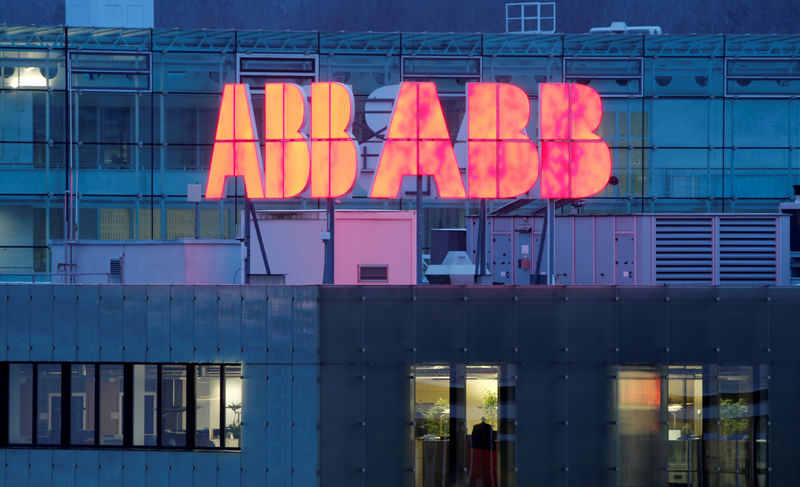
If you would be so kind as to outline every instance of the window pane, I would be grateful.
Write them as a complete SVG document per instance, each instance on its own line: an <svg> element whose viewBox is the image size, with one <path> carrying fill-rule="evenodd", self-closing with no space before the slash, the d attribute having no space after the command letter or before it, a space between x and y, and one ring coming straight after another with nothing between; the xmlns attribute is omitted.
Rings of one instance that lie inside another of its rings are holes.
<svg viewBox="0 0 800 487"><path fill-rule="evenodd" d="M187 373L186 366L174 365L163 365L162 370L162 408L161 414L162 420L162 446L175 447L181 447L186 446L186 387Z"/></svg>
<svg viewBox="0 0 800 487"><path fill-rule="evenodd" d="M61 440L61 368L60 364L38 364L37 417L37 444L59 444Z"/></svg>
<svg viewBox="0 0 800 487"><path fill-rule="evenodd" d="M202 448L221 447L220 436L220 366L206 366L198 365L196 369L195 383L196 397L196 439L195 446Z"/></svg>
<svg viewBox="0 0 800 487"><path fill-rule="evenodd" d="M91 364L73 364L71 368L71 400L70 423L70 440L72 445L94 445L94 432L95 376L95 366Z"/></svg>
<svg viewBox="0 0 800 487"><path fill-rule="evenodd" d="M100 445L122 445L123 427L123 418L122 409L124 390L124 374L122 365L100 365Z"/></svg>
<svg viewBox="0 0 800 487"><path fill-rule="evenodd" d="M619 432L620 486L659 485L663 469L660 446L661 432L661 380L658 369L654 367L629 367L619 371L618 381Z"/></svg>
<svg viewBox="0 0 800 487"><path fill-rule="evenodd" d="M225 405L226 409L225 414L225 447L234 448L239 448L241 445L242 402L242 388L241 365L225 366Z"/></svg>
<svg viewBox="0 0 800 487"><path fill-rule="evenodd" d="M9 437L9 444L30 444L32 440L32 419L31 415L33 410L32 404L33 368L31 364L9 364L9 384L8 397L9 417L8 421Z"/></svg>
<svg viewBox="0 0 800 487"><path fill-rule="evenodd" d="M157 412L157 365L134 364L133 369L133 446L156 446Z"/></svg>

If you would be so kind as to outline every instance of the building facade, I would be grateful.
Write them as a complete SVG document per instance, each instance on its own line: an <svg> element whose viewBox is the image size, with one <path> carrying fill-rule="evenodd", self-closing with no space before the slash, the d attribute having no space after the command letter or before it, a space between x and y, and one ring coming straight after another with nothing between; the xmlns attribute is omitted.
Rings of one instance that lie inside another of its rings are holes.
<svg viewBox="0 0 800 487"><path fill-rule="evenodd" d="M416 209L414 182L410 182L396 200L376 202L367 198L397 84L406 81L434 81L463 175L466 169L464 124L466 83L479 81L513 83L529 94L532 115L526 133L537 140L538 85L545 82L573 82L592 86L602 97L605 114L598 132L612 149L612 177L607 188L597 196L566 205L561 212L610 213L710 212L773 212L790 197L800 169L800 70L796 56L800 40L797 36L721 35L684 36L343 33L83 28L4 26L0 35L1 92L0 161L4 177L0 183L0 234L5 274L55 273L66 258L53 256L48 242L58 239L172 239L195 237L195 220L201 238L231 238L241 235L240 214L243 203L243 184L229 184L228 198L196 204L187 201L188 184L206 184L223 84L239 82L251 85L258 133L263 133L263 102L258 93L265 82L337 81L351 85L355 99L353 132L360 145L360 170L355 189L337 204L343 208ZM464 227L464 215L477 213L478 201L450 202L433 198L435 185L424 179L422 252L430 250L430 228ZM256 205L264 209L322 208L319 199L302 198ZM491 201L490 210L509 201Z"/></svg>
<svg viewBox="0 0 800 487"><path fill-rule="evenodd" d="M243 485L337 486L342 485L560 485L657 486L696 485L743 486L792 485L798 477L796 403L800 400L797 317L800 299L795 288L483 286L323 287L253 286L19 285L2 285L0 349L4 394L0 481L1 485ZM63 390L70 390L70 410L54 407Z"/></svg>

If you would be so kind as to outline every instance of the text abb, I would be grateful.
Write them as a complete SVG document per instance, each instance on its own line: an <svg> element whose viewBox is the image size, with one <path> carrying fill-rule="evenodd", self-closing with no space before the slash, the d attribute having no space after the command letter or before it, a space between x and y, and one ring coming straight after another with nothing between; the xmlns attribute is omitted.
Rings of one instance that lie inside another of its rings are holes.
<svg viewBox="0 0 800 487"><path fill-rule="evenodd" d="M595 132L602 118L602 102L596 91L582 84L541 83L539 90L541 156L536 143L524 133L531 113L527 94L517 86L501 83L468 83L467 88L467 186L465 190L434 82L405 82L400 84L370 194L374 198L397 198L404 175L427 175L432 177L442 198L510 198L527 192L535 185L541 171L541 198L579 198L594 195L605 187L612 172L609 146ZM302 193L310 183L311 198L331 198L343 195L352 189L357 173L357 144L350 130L354 112L353 95L345 85L333 82L311 83L309 104L300 86L287 83L265 84L263 154L258 140L248 85L228 84L224 87L205 198L216 199L223 197L226 176L243 176L248 199L289 198Z"/></svg>

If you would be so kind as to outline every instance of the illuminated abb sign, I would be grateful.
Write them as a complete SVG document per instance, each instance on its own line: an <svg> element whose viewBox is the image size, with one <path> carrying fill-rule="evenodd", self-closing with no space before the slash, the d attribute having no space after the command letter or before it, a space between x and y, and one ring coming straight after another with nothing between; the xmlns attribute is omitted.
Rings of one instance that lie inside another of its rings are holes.
<svg viewBox="0 0 800 487"><path fill-rule="evenodd" d="M602 118L602 102L596 91L584 85L544 83L539 88L541 158L536 143L524 133L530 117L530 104L526 93L517 86L500 83L468 83L467 88L467 185L465 189L434 82L405 82L400 85L370 194L374 198L397 198L404 175L427 175L432 177L441 198L511 198L528 192L541 176L541 198L580 198L594 195L605 187L611 174L611 159L608 145L595 132ZM302 89L292 83L265 84L263 159L257 135L248 85L228 84L224 88L205 198L216 199L223 197L226 176L240 176L244 179L247 197L253 199L279 199L297 196L309 186L311 198L330 198L345 195L353 186L357 173L357 144L350 130L353 119L354 98L346 85L333 82L321 82L310 85L310 106Z"/></svg>

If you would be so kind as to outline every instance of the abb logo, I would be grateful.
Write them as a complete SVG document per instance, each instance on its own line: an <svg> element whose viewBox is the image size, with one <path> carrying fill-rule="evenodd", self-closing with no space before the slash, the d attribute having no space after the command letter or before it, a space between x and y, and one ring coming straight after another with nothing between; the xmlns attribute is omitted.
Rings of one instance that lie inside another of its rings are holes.
<svg viewBox="0 0 800 487"><path fill-rule="evenodd" d="M441 198L511 198L528 192L541 176L541 198L579 198L594 195L605 187L612 172L609 146L595 132L602 120L602 102L596 91L584 85L544 83L539 88L541 157L537 145L524 133L530 117L530 104L526 93L517 86L501 83L468 83L467 88L467 185L465 189L434 82L405 82L400 85L370 194L374 198L397 198L404 175L427 175L432 177ZM302 89L292 83L265 84L263 159L257 135L248 85L230 83L224 87L205 198L217 199L223 196L227 176L243 176L248 199L288 198L298 195L308 187L311 198L331 198L345 195L352 187L356 179L358 147L351 131L354 103L352 94L346 85L333 82L321 82L310 85L310 105Z"/></svg>

